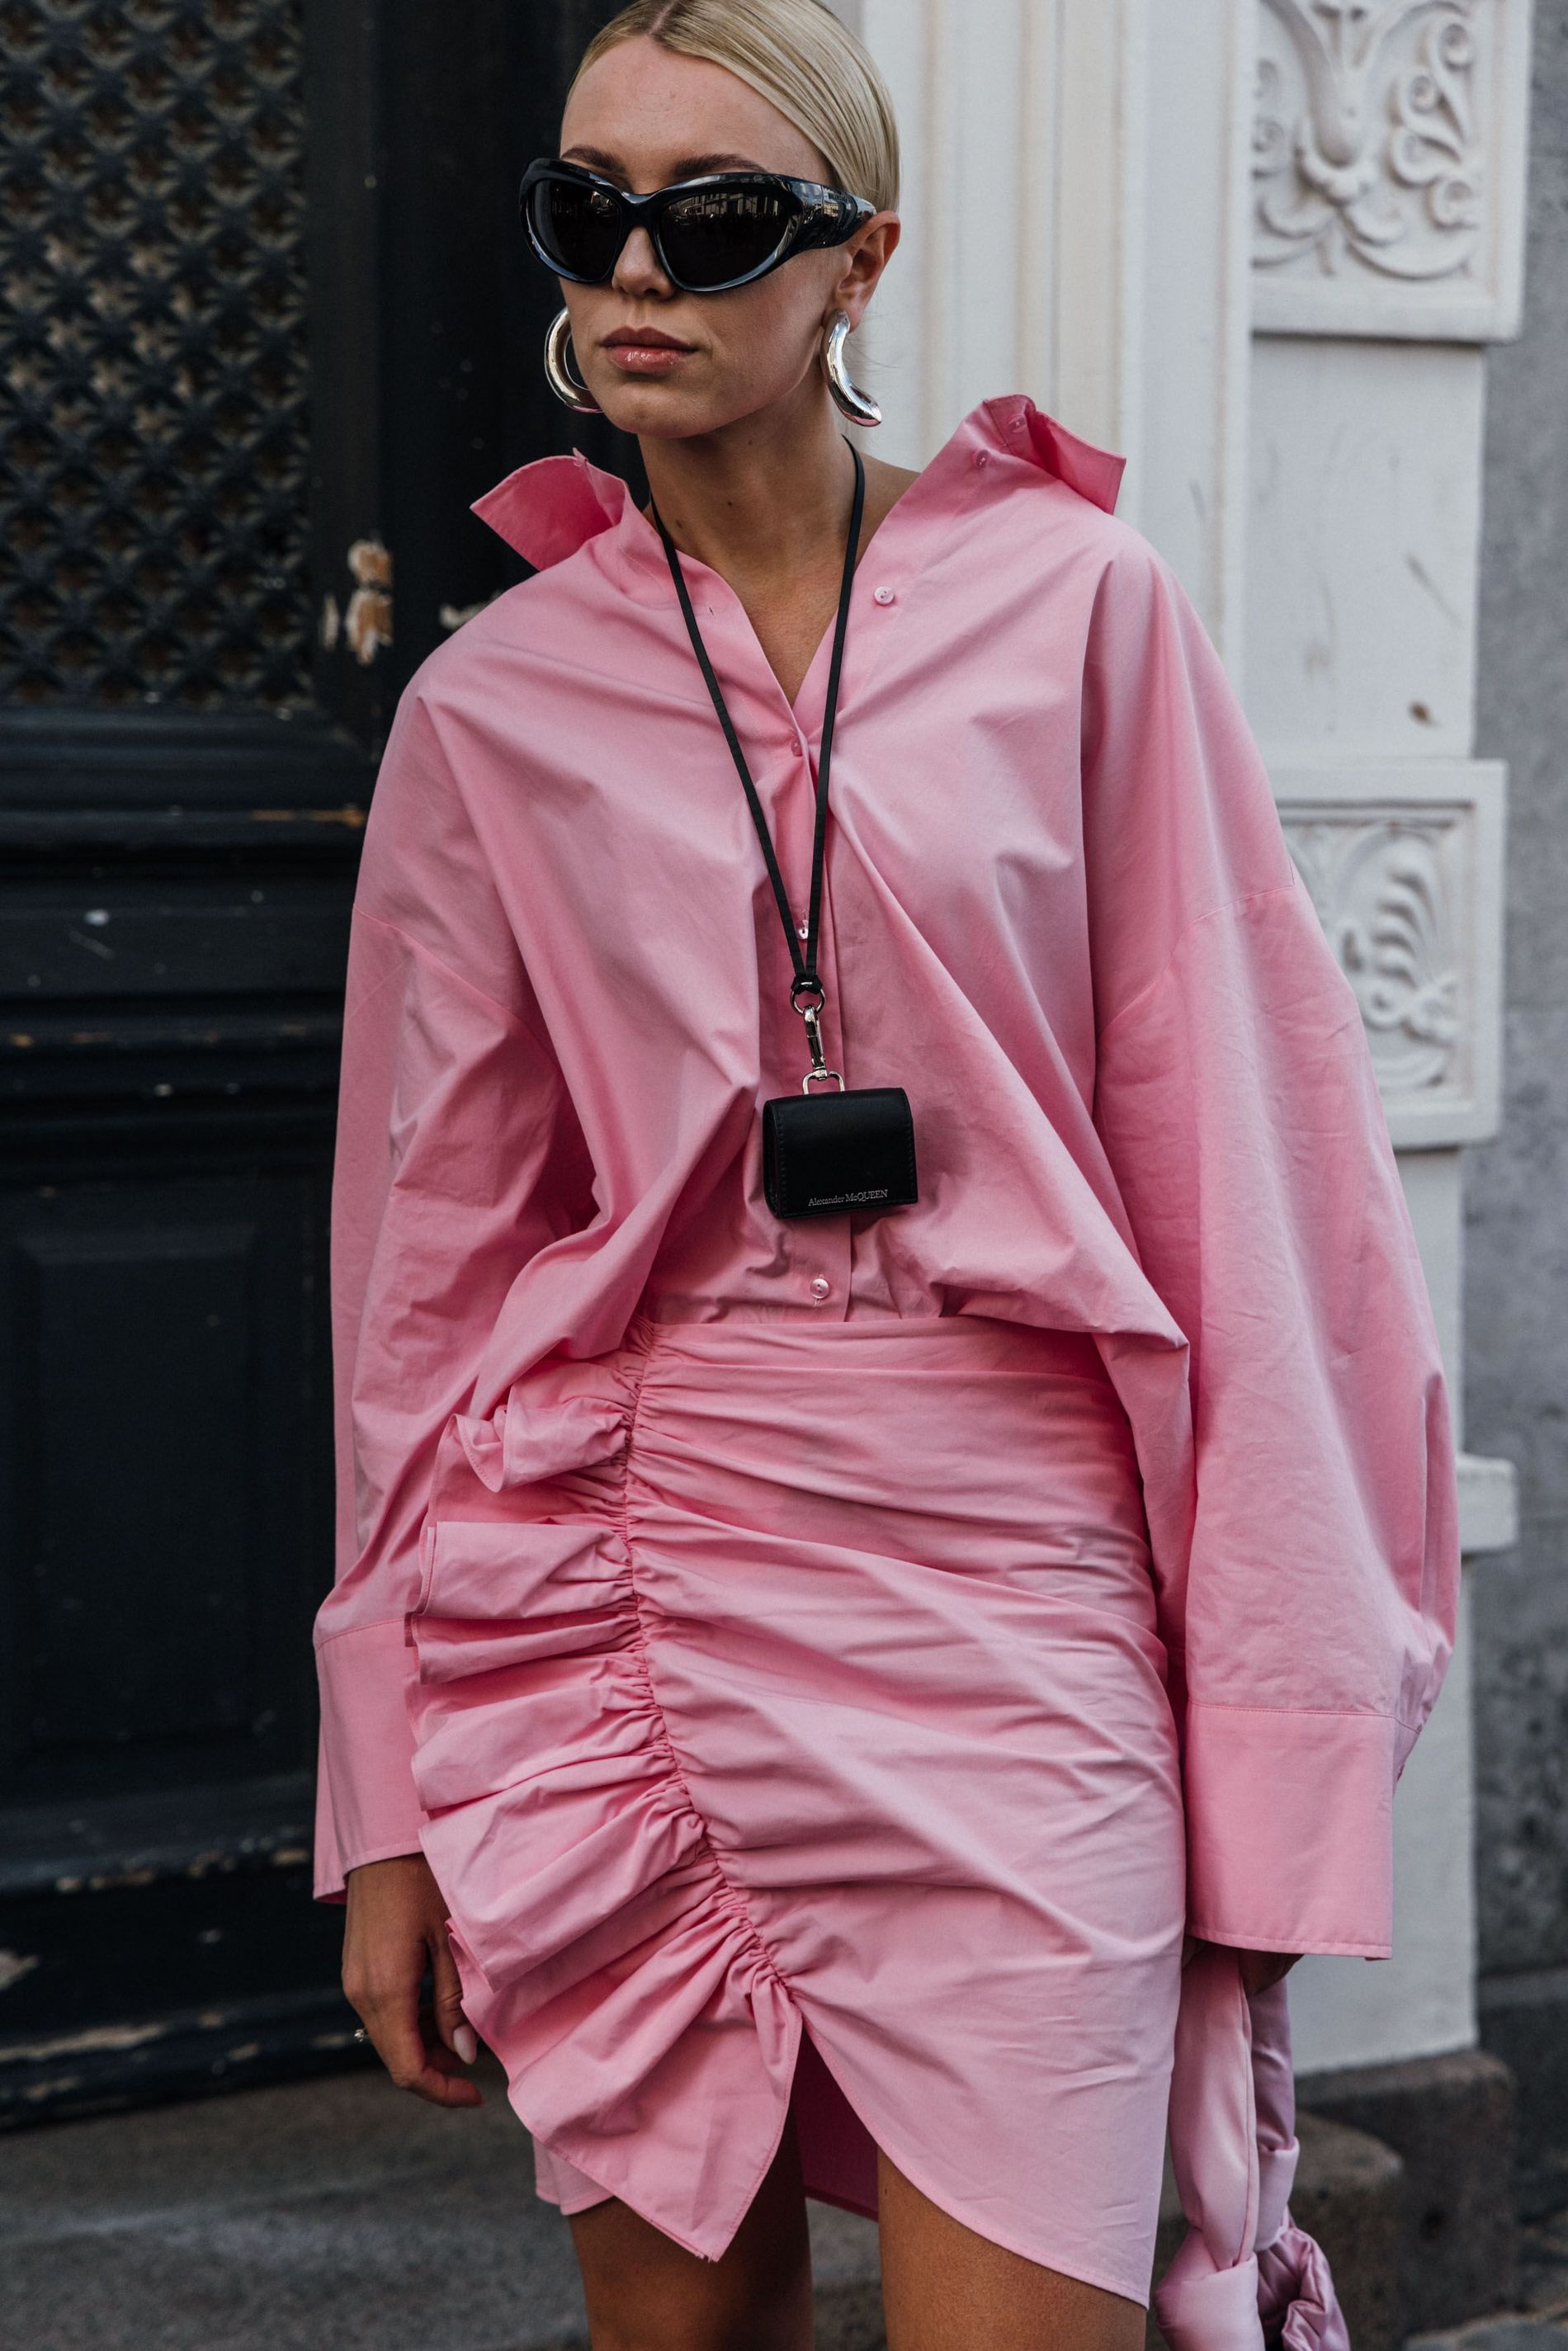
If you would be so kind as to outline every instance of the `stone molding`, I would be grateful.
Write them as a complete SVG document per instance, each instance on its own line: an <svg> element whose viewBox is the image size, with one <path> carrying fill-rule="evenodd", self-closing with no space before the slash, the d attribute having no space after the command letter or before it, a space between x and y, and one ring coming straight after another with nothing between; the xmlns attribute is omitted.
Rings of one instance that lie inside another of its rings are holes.
<svg viewBox="0 0 1568 2351"><path fill-rule="evenodd" d="M1502 340L1519 332L1531 0L1260 0L1253 142L1253 326L1261 331L1475 340Z"/></svg>
<svg viewBox="0 0 1568 2351"><path fill-rule="evenodd" d="M1275 770L1273 780L1288 844L1362 1009L1395 1145L1431 1148L1485 1139L1497 1131L1500 1096L1504 768L1496 762L1385 761Z"/></svg>

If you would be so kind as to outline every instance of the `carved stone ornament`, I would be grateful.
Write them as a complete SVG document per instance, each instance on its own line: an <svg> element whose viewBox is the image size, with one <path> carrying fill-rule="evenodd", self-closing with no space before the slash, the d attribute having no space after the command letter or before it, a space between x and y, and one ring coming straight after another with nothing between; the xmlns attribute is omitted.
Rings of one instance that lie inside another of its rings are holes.
<svg viewBox="0 0 1568 2351"><path fill-rule="evenodd" d="M1359 1006L1395 1143L1417 1148L1479 1139L1495 1131L1500 1061L1503 769L1498 762L1435 763L1418 777L1397 772L1413 763L1385 763L1364 772L1296 769L1274 777L1285 839Z"/></svg>
<svg viewBox="0 0 1568 2351"><path fill-rule="evenodd" d="M1260 0L1254 137L1254 324L1275 330L1488 339L1516 332L1526 122L1529 0Z"/></svg>
<svg viewBox="0 0 1568 2351"><path fill-rule="evenodd" d="M1288 842L1342 967L1357 994L1385 1098L1452 1085L1461 1050L1460 976L1454 946L1449 841L1459 818L1451 812L1426 819L1385 813L1291 821L1286 827Z"/></svg>

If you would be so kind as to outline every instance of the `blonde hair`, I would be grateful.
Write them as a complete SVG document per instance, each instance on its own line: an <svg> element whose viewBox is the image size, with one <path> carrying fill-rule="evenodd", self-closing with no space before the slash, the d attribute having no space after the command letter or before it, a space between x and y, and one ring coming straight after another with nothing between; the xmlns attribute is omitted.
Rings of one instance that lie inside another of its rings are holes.
<svg viewBox="0 0 1568 2351"><path fill-rule="evenodd" d="M801 131L825 160L831 183L870 200L879 210L896 208L899 183L898 133L890 95L868 52L821 0L632 0L590 41L578 68L578 77L613 47L643 35L673 52L716 62L753 88Z"/></svg>

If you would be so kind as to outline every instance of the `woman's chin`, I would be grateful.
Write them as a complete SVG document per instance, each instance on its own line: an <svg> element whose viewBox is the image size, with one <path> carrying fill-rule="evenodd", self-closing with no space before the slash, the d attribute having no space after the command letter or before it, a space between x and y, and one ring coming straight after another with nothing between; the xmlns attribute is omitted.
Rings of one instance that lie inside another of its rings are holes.
<svg viewBox="0 0 1568 2351"><path fill-rule="evenodd" d="M593 391L612 425L631 434L653 438L684 438L720 429L750 412L744 400L725 401L711 391L682 383L674 377L634 379L617 373L612 381Z"/></svg>
<svg viewBox="0 0 1568 2351"><path fill-rule="evenodd" d="M669 376L643 376L613 368L601 371L607 379L591 387L605 414L616 427L633 433L670 428L671 420L693 409L692 392Z"/></svg>

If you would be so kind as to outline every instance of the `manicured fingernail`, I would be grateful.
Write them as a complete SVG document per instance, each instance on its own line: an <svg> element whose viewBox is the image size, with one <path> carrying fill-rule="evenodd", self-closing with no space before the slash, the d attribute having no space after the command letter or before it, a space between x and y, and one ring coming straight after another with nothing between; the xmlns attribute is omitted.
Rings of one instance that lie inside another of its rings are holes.
<svg viewBox="0 0 1568 2351"><path fill-rule="evenodd" d="M454 2046L461 2061L466 2064L475 2064L477 2054L477 2041L473 2028L465 2022L455 2027L454 2033Z"/></svg>

